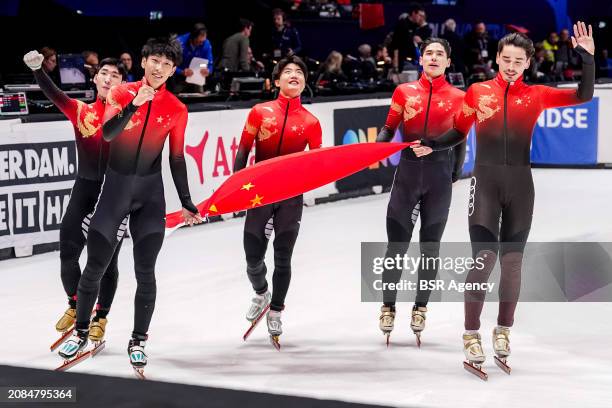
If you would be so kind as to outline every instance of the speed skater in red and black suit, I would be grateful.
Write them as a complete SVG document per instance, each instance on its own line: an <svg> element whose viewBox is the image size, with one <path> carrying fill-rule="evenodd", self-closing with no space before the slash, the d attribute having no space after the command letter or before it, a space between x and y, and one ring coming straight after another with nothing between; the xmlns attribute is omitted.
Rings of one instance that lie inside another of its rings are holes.
<svg viewBox="0 0 612 408"><path fill-rule="evenodd" d="M108 143L104 141L102 134L102 125L107 95L111 87L121 84L126 78L125 68L114 58L103 59L93 80L97 90L97 98L93 103L87 104L77 99L70 98L56 86L41 67L44 56L35 50L24 55L24 61L33 71L34 76L42 91L68 119L73 127L78 157L78 167L76 180L71 192L70 199L60 227L60 260L61 280L70 305L56 325L56 329L61 332L66 332L74 325L76 318L76 307L77 289L81 273L79 258L86 242L90 220L100 192L108 155ZM117 259L121 240L101 280L96 313L90 326L90 338L96 342L103 339L108 314L116 290L118 275ZM120 228L123 232L126 227L125 222Z"/></svg>
<svg viewBox="0 0 612 408"><path fill-rule="evenodd" d="M468 214L473 257L485 260L483 267L471 269L466 279L469 284L486 282L496 262L499 251L501 270L499 290L500 299L497 325L493 335L494 348L498 358L504 360L510 354L509 333L519 296L523 253L531 226L534 200L534 188L530 164L530 148L533 129L542 111L549 108L581 104L592 99L594 91L595 68L594 63L594 43L591 26L587 27L582 21L574 25L573 47L582 59L582 77L577 89L560 89L539 85L530 86L524 83L522 74L527 67L534 52L533 42L524 36L513 32L499 41L497 57L499 72L495 79L472 85L466 93L462 110L452 130L434 141L422 140L423 145L413 149L417 155L429 154L433 150L445 149L464 140L472 124L476 123L476 140L477 144L474 175L471 181ZM484 361L479 333L480 319L485 293L477 290L465 292L465 318L464 351L469 362L478 363Z"/></svg>
<svg viewBox="0 0 612 408"><path fill-rule="evenodd" d="M395 174L386 216L388 242L386 257L394 258L405 253L408 249L417 217L421 216L420 239L420 253L429 259L438 257L441 240L447 221L452 194L452 184L460 175L465 155L465 142L453 148L437 151L427 156L417 157L411 149L404 149ZM386 122L378 136L377 141L389 142L399 127L404 142L412 142L424 139L435 139L452 128L455 116L460 113L464 92L450 85L445 78L445 69L450 66L451 48L445 39L431 38L421 44L420 64L423 68L423 73L418 81L399 85L394 92ZM426 309L431 290L423 290L419 284L412 313L411 327L417 336L417 341L420 345L420 334L425 327ZM379 328L388 337L394 326L397 290L384 289ZM424 262L419 265L418 280L430 281L435 279L437 272L436 262ZM403 270L396 268L384 270L382 278L386 289L388 283L398 283Z"/></svg>
<svg viewBox="0 0 612 408"><path fill-rule="evenodd" d="M244 246L247 264L247 273L256 294L247 315L247 320L254 322L269 305L271 310L267 315L269 334L278 337L282 332L280 314L283 308L291 277L291 258L298 235L302 213L303 199L301 195L284 201L267 205L260 196L255 195L252 207L247 212L244 230ZM278 62L273 72L273 79L280 92L276 100L255 105L249 113L241 138L234 167L235 172L246 167L248 155L255 141L255 162L302 151L308 146L311 150L322 146L322 131L318 119L302 106L300 96L305 86L307 70L302 60L295 56L289 56ZM269 238L274 230L274 255L273 294L269 291L264 260Z"/></svg>
<svg viewBox="0 0 612 408"><path fill-rule="evenodd" d="M156 292L155 263L163 242L165 225L165 201L161 170L162 149L168 136L170 167L175 186L182 205L185 222L190 225L202 222L196 207L192 202L187 181L187 174L183 151L185 130L188 116L186 107L166 89L165 82L173 74L181 58L180 44L173 38L149 39L143 48L141 65L146 73L141 81L113 87L109 92L103 122L103 136L110 144L109 158L102 189L89 229L87 263L78 287L76 333L59 352L63 357L70 358L83 348L83 338L87 331L86 321L98 289L101 276L112 255L117 243L117 231L122 219L129 214L130 231L133 239L134 266L137 284L133 333L128 349L131 363L136 367L143 367L147 362L144 346L155 303Z"/></svg>

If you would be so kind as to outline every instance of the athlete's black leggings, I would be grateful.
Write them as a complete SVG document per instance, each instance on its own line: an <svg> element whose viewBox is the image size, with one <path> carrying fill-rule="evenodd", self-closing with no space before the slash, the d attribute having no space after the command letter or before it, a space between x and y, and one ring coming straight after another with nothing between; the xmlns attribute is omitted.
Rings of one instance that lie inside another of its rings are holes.
<svg viewBox="0 0 612 408"><path fill-rule="evenodd" d="M102 182L77 177L73 186L69 202L60 227L60 246L61 278L64 289L72 307L76 307L76 299L78 283L81 276L81 269L79 263L79 259L86 242L91 217L100 192ZM118 272L117 260L121 244L120 242L101 280L98 300L99 308L107 314L110 308L117 288Z"/></svg>
<svg viewBox="0 0 612 408"><path fill-rule="evenodd" d="M420 240L421 253L427 257L438 258L441 240L447 220L452 196L452 169L450 160L429 160L402 158L396 172L391 192L387 213L387 230L388 242L386 257L403 256L408 249L416 220L420 214L421 219ZM436 263L431 262L418 268L418 280L434 280L437 273ZM401 268L384 269L382 278L384 283L395 283L399 282L402 272ZM421 290L419 285L415 302L417 306L426 306L430 296L431 290ZM395 306L397 294L396 290L383 290L383 301L386 306ZM448 158L448 152L433 152L439 154L445 154Z"/></svg>
<svg viewBox="0 0 612 408"><path fill-rule="evenodd" d="M273 277L273 291L270 310L282 311L284 307L284 303L291 279L291 258L299 231L303 206L303 197L299 196L281 202L251 209L247 213L244 229L244 246L247 264L247 274L256 293L261 294L265 293L268 288L266 277L267 269L264 260L269 239L273 230L275 235L273 244L274 248L274 261L275 267Z"/></svg>
<svg viewBox="0 0 612 408"><path fill-rule="evenodd" d="M499 255L500 254L501 278L498 290L500 299L498 319L498 325L511 327L520 292L523 251L531 228L534 200L534 188L530 166L480 165L476 164L471 182L468 212L470 237L472 244L472 256L485 258L484 267L471 269L466 278L466 282L482 283L487 281ZM465 330L476 330L480 329L480 317L485 296L485 291L465 291Z"/></svg>
<svg viewBox="0 0 612 408"><path fill-rule="evenodd" d="M135 312L133 336L140 338L147 335L155 304L156 293L155 264L164 239L165 219L165 200L161 172L145 176L118 174L109 167L106 172L102 192L91 222L87 244L88 252L88 261L78 286L77 317L77 329L87 330L89 315L93 306L103 272L107 267L119 242L118 236L123 219L129 214L130 233L133 241L134 265L137 284L135 299Z"/></svg>

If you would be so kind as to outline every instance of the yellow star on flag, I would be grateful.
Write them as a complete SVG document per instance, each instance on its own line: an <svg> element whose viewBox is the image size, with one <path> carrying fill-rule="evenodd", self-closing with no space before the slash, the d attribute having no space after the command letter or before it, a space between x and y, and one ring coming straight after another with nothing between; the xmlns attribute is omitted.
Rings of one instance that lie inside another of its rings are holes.
<svg viewBox="0 0 612 408"><path fill-rule="evenodd" d="M214 204L210 206L209 209L210 211L214 212L218 212L218 211L215 205Z"/></svg>
<svg viewBox="0 0 612 408"><path fill-rule="evenodd" d="M255 207L257 205L261 205L262 199L265 197L261 196L261 198L257 193L255 197L255 198L251 200L250 200L252 207Z"/></svg>
<svg viewBox="0 0 612 408"><path fill-rule="evenodd" d="M249 191L250 189L254 187L254 186L250 181L249 183L242 186L241 189L241 190L245 190Z"/></svg>

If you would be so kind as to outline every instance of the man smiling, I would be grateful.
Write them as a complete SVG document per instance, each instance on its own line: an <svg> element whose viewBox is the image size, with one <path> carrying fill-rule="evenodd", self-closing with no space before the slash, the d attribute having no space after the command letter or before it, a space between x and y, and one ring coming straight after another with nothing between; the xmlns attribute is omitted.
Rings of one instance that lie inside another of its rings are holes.
<svg viewBox="0 0 612 408"><path fill-rule="evenodd" d="M254 326L264 314L269 304L270 310L267 316L268 330L275 346L279 348L278 337L282 334L281 315L291 276L291 257L298 235L302 213L303 199L302 195L274 204L268 205L259 197L254 194L253 208L247 212L244 230L244 247L246 255L248 275L256 294L248 311L246 317ZM319 121L301 105L300 96L305 87L307 70L303 61L294 55L281 60L273 70L273 79L280 92L276 100L256 105L250 112L243 131L234 167L235 172L246 167L248 155L255 139L256 149L256 162L292 153L303 151L307 146L312 150L320 147L322 143L322 134ZM272 230L275 234L274 245L274 254L275 268L273 278L273 294L269 292L266 277L265 253Z"/></svg>

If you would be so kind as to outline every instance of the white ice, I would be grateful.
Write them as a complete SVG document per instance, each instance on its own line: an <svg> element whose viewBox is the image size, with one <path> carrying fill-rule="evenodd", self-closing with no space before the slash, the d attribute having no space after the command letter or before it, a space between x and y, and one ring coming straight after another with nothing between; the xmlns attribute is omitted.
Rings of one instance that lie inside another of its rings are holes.
<svg viewBox="0 0 612 408"><path fill-rule="evenodd" d="M379 303L360 303L360 242L386 240L385 217L388 193L306 208L293 259L293 276L283 315L285 334L281 337L282 351L278 352L269 343L263 323L246 343L241 340L248 323L244 318L251 296L242 247L243 218L178 231L166 240L157 262L158 297L147 346L150 362L146 371L150 379L275 393L402 406L439 407L609 407L612 396L612 303L519 303L512 335L512 374L508 377L492 362L490 333L495 323L496 303L486 303L482 328L489 381L485 383L463 370L461 338L464 308L461 303L431 304L422 349L417 349L409 324L410 304L400 304L391 348L387 349L378 327ZM0 309L1 313L0 364L54 369L61 359L47 348L57 337L53 326L66 306L59 276L58 252L0 262ZM612 170L534 170L536 203L530 241L612 241ZM125 348L132 328L134 283L130 242L125 243L120 259L120 282L107 329L107 346L101 355L72 369L77 372L132 377ZM451 211L444 237L446 241L467 241L468 179L456 184ZM272 270L271 247L267 263Z"/></svg>

